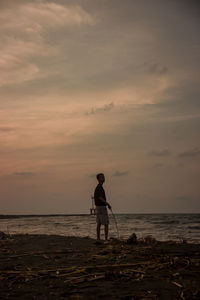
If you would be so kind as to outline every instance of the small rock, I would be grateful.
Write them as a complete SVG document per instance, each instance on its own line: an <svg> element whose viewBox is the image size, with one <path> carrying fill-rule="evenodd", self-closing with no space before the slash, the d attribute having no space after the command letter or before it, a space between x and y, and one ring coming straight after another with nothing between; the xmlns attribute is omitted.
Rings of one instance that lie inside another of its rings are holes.
<svg viewBox="0 0 200 300"><path fill-rule="evenodd" d="M144 242L148 244L155 244L156 243L156 239L154 238L150 235L149 235L144 238Z"/></svg>
<svg viewBox="0 0 200 300"><path fill-rule="evenodd" d="M3 240L8 238L8 235L3 232L0 231L0 240Z"/></svg>
<svg viewBox="0 0 200 300"><path fill-rule="evenodd" d="M135 233L131 234L131 235L127 240L127 244L136 244L137 242L137 237Z"/></svg>

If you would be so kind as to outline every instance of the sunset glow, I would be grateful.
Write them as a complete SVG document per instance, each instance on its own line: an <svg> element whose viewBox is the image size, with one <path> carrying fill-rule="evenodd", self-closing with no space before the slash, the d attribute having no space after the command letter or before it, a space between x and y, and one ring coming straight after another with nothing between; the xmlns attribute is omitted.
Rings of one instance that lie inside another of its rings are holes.
<svg viewBox="0 0 200 300"><path fill-rule="evenodd" d="M95 173L104 172L106 177L105 188L112 205L117 212L200 212L200 190L199 186L200 172L200 80L200 34L199 5L197 1L149 1L132 0L124 2L120 0L58 1L8 1L2 0L0 4L0 32L1 36L0 57L0 89L1 93L0 108L0 160L1 214L89 213L90 198L96 184Z"/></svg>

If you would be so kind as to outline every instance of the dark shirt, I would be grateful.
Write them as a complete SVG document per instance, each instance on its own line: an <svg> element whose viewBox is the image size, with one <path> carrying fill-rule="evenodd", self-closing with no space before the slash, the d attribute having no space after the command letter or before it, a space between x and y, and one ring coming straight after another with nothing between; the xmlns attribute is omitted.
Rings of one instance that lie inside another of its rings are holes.
<svg viewBox="0 0 200 300"><path fill-rule="evenodd" d="M98 206L106 206L106 204L102 201L98 198L100 197L104 199L106 202L106 197L105 192L102 185L100 184L98 184L95 190L94 195L95 205Z"/></svg>

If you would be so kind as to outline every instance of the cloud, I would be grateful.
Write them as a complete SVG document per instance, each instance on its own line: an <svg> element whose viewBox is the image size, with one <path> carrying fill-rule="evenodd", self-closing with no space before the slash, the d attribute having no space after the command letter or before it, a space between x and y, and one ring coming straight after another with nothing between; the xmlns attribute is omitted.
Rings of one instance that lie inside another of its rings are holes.
<svg viewBox="0 0 200 300"><path fill-rule="evenodd" d="M153 156L162 156L163 157L172 155L171 154L171 152L167 149L163 149L165 150L154 150L148 153L148 155Z"/></svg>
<svg viewBox="0 0 200 300"><path fill-rule="evenodd" d="M129 173L129 171L116 171L112 176L118 177L123 176L127 176Z"/></svg>
<svg viewBox="0 0 200 300"><path fill-rule="evenodd" d="M176 196L176 200L180 201L180 202L184 201L182 202L188 201L193 197L189 197L185 195L178 195L180 196Z"/></svg>
<svg viewBox="0 0 200 300"><path fill-rule="evenodd" d="M105 105L101 107L93 108L88 112L85 114L89 115L92 115L101 113L108 112L114 108L114 103L112 102L110 103Z"/></svg>
<svg viewBox="0 0 200 300"><path fill-rule="evenodd" d="M183 207L185 206L190 208L189 210L193 208L191 207L197 207L198 209L199 205L199 197L197 197L191 194L192 195L184 194L182 195L177 195L175 198L177 202L178 205L182 205L180 206ZM194 211L195 213L195 208Z"/></svg>
<svg viewBox="0 0 200 300"><path fill-rule="evenodd" d="M0 48L0 86L2 86L13 83L18 83L30 80L42 75L40 74L40 70L39 66L31 61L33 56L43 55L42 54L45 48L43 43L38 43L31 41L27 41L8 36L2 38L3 42ZM47 56L49 51L47 51L46 54Z"/></svg>
<svg viewBox="0 0 200 300"><path fill-rule="evenodd" d="M11 175L16 176L22 177L20 176L25 177L33 176L36 174L33 172L15 172Z"/></svg>
<svg viewBox="0 0 200 300"><path fill-rule="evenodd" d="M0 127L0 132L8 132L13 131L13 128L7 127Z"/></svg>
<svg viewBox="0 0 200 300"><path fill-rule="evenodd" d="M96 174L92 173L94 174L91 174L87 177L92 178L96 178Z"/></svg>
<svg viewBox="0 0 200 300"><path fill-rule="evenodd" d="M13 30L18 32L27 34L27 36L35 34L39 34L44 31L50 28L54 28L62 26L70 26L75 25L88 24L93 25L94 21L93 17L80 6L78 5L73 5L69 6L56 3L51 3L39 1L34 3L30 2L21 3L13 8L8 8L3 10L0 18L1 30L5 30L13 32Z"/></svg>
<svg viewBox="0 0 200 300"><path fill-rule="evenodd" d="M68 6L55 3L51 3L39 1L34 3L30 2L19 3L18 5L9 6L1 10L0 19L0 28L1 40L2 42L0 48L0 86L2 86L13 83L19 83L47 76L47 72L42 68L38 61L42 57L55 57L55 54L59 54L60 49L57 44L53 45L48 41L47 34L50 30L56 31L62 28L77 26L84 24L88 25L92 25L94 21L91 15L78 5L74 5Z"/></svg>
<svg viewBox="0 0 200 300"><path fill-rule="evenodd" d="M44 53L45 45L41 42L31 41L27 41L22 39L18 39L13 36L7 36L5 32L5 34L2 38L3 43L1 44L0 49L0 86L12 83L18 83L36 78L40 73L40 69L38 65L33 62L32 58L40 55L44 56L48 55L49 51L47 48L45 55Z"/></svg>
<svg viewBox="0 0 200 300"><path fill-rule="evenodd" d="M174 199L174 192L178 194L181 185L183 193L191 193L198 190L198 165L190 160L197 158L197 151L191 151L194 158L186 159L183 154L198 145L200 120L199 83L199 19L193 17L178 1L150 0L145 2L128 0L126 4L120 0L101 1L93 0L84 1L28 0L11 1L0 0L0 28L1 40L0 51L1 111L0 145L1 175L9 177L8 180L20 185L25 180L36 182L43 189L41 179L47 182L46 192L50 188L71 194L73 189L73 181L77 182L80 194L87 188L86 181L90 182L95 181L95 169L101 168L114 179L112 183L117 185L118 180L126 180L127 199L131 197L130 193L134 179L138 182L136 192L143 190L145 194L152 198L156 195L159 203L162 198ZM12 190L20 194L24 190L12 189L5 187L5 194ZM158 188L157 184L161 172L164 179ZM164 161L173 159L172 163L163 166ZM184 167L180 168L179 163L184 163ZM39 179L38 174L46 174ZM71 182L66 190L67 181ZM52 184L48 177L53 177ZM116 166L119 161L124 163ZM37 198L42 197L38 192ZM163 197L163 190L167 191ZM45 201L49 201L47 194ZM130 170L135 170L133 175Z"/></svg>
<svg viewBox="0 0 200 300"><path fill-rule="evenodd" d="M148 68L148 72L152 74L163 75L167 73L169 71L167 67L165 66L161 66L157 63L153 63L149 65Z"/></svg>
<svg viewBox="0 0 200 300"><path fill-rule="evenodd" d="M187 82L183 82L172 87L167 88L163 93L162 98L156 103L152 104L152 107L161 111L167 116L177 116L198 115L200 110L200 103L199 98L200 90L199 86L195 83L191 83L190 81L192 77L187 80Z"/></svg>
<svg viewBox="0 0 200 300"><path fill-rule="evenodd" d="M190 150L185 151L178 154L178 157L182 158L187 157L185 158L190 157L195 157L199 155L200 155L200 148L196 147L197 148L194 148Z"/></svg>
<svg viewBox="0 0 200 300"><path fill-rule="evenodd" d="M164 166L164 164L158 163L157 163L153 165L153 168L160 168Z"/></svg>

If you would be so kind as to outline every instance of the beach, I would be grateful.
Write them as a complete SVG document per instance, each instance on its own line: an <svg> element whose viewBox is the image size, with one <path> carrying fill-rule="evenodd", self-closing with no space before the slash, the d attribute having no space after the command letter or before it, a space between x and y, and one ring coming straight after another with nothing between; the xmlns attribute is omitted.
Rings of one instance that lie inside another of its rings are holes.
<svg viewBox="0 0 200 300"><path fill-rule="evenodd" d="M26 234L10 235L2 234L0 241L0 299L124 299L200 299L200 245L183 242L168 241L160 242L151 237L131 241L112 239L106 243L102 242L98 243L89 237L69 237L53 235L31 235Z"/></svg>

